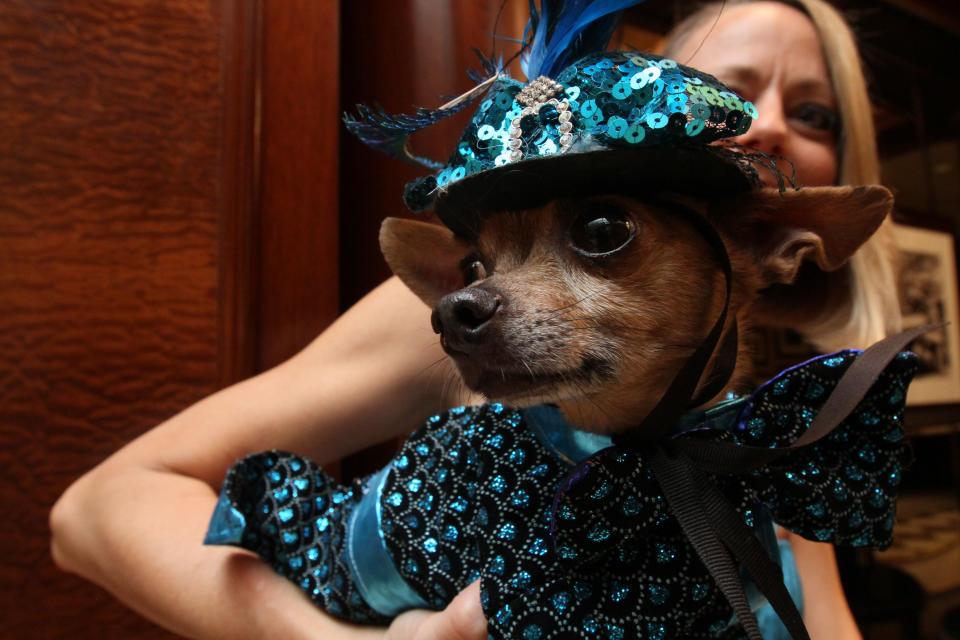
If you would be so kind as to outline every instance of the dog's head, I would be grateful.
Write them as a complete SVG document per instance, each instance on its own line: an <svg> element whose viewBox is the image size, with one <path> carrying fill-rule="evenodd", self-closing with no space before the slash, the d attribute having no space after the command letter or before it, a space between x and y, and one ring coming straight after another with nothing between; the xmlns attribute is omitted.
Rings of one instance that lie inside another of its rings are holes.
<svg viewBox="0 0 960 640"><path fill-rule="evenodd" d="M568 418L583 429L614 432L637 424L656 403L681 366L709 332L723 306L726 291L723 273L713 248L690 218L677 211L694 209L714 226L729 254L733 273L729 317L742 319L763 288L776 283L791 283L803 261L813 260L824 270L838 269L877 228L891 207L891 196L883 187L805 189L781 194L774 190L757 190L738 197L708 202L666 197L651 202L612 194L555 200L532 210L497 212L486 217L477 236L468 242L435 223L389 218L381 228L380 243L389 266L433 310L433 326L468 387L492 399L518 406L549 402L558 405ZM730 381L736 385L742 365Z"/></svg>

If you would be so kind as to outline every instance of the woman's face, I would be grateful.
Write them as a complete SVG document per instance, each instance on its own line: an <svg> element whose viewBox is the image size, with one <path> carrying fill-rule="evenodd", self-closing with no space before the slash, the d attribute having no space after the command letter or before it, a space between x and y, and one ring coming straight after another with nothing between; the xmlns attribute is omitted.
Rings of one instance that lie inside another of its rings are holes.
<svg viewBox="0 0 960 640"><path fill-rule="evenodd" d="M757 149L771 155L783 156L795 164L798 183L811 186L836 184L838 165L835 133L839 124L836 101L817 34L811 22L801 11L777 2L758 2L725 7L714 25L714 18L708 18L669 53L673 59L716 76L733 90L756 105L759 114L747 133L733 140L739 144ZM764 172L763 180L772 186L776 183L771 174ZM789 166L782 166L783 170L789 174Z"/></svg>

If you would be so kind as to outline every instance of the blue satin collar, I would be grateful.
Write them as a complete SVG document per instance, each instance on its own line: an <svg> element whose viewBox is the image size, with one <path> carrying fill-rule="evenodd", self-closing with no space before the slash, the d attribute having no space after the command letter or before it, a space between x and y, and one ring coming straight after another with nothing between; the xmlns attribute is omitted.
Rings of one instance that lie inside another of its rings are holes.
<svg viewBox="0 0 960 640"><path fill-rule="evenodd" d="M566 463L572 466L584 460L601 450L612 446L612 440L608 435L586 432L578 429L568 422L559 409L552 405L538 405L520 410L529 428L547 448Z"/></svg>
<svg viewBox="0 0 960 640"><path fill-rule="evenodd" d="M601 450L612 446L612 438L607 435L582 431L567 421L560 410L554 405L538 405L520 410L531 430L547 448L569 465L574 466ZM747 398L731 397L702 411L689 412L683 416L673 430L674 433L681 433L697 428L722 429L733 429Z"/></svg>

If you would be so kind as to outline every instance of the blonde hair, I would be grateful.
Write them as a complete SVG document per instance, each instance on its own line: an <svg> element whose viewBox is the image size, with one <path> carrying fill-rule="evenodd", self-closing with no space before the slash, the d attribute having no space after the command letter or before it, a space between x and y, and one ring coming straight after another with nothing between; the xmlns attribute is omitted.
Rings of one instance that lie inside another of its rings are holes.
<svg viewBox="0 0 960 640"><path fill-rule="evenodd" d="M847 185L877 184L881 181L873 118L860 58L853 33L840 13L824 0L770 0L791 6L805 13L817 31L838 105L841 127L838 143L838 184ZM850 261L846 269L849 303L828 309L805 325L797 328L821 350L828 351L852 347L865 347L902 327L896 283L896 265L897 251L893 239L892 222L888 219ZM667 36L665 53L668 57L699 27L715 17L724 5L745 4L758 0L730 0L706 4L678 24Z"/></svg>

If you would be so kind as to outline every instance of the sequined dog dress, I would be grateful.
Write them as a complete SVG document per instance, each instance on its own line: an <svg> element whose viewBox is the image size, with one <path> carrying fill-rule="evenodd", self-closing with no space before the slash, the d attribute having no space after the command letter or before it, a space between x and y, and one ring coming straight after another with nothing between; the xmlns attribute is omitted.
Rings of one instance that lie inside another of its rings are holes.
<svg viewBox="0 0 960 640"><path fill-rule="evenodd" d="M492 639L602 638L705 638L742 636L742 629L732 609L684 534L642 452L607 446L606 438L568 429L552 429L556 409L541 407L519 411L497 404L451 410L433 417L409 439L386 469L347 486L335 483L311 462L287 453L269 452L248 457L229 471L206 543L236 545L256 552L327 612L355 622L383 624L407 608L442 608L464 587L481 577L481 599ZM874 548L889 546L903 449L901 419L907 385L917 369L914 355L902 352L889 363L856 409L827 436L746 474L711 474L711 478L750 529L762 540L770 535L770 519L812 540ZM859 351L847 351L818 358L783 372L752 394L685 417L673 439L689 438L771 448L786 447L805 431ZM587 458L573 475L575 462Z"/></svg>

